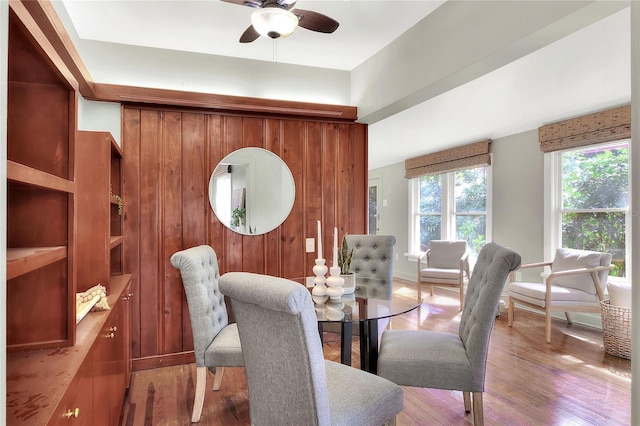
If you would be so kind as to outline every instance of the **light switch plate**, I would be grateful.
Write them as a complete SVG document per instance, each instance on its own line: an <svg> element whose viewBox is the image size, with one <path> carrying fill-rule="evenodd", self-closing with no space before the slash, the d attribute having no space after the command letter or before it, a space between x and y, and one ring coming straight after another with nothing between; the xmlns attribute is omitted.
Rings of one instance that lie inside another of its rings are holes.
<svg viewBox="0 0 640 426"><path fill-rule="evenodd" d="M306 287L314 287L314 277L306 277Z"/></svg>
<svg viewBox="0 0 640 426"><path fill-rule="evenodd" d="M307 253L314 252L315 250L315 239L313 238L306 238L306 251Z"/></svg>

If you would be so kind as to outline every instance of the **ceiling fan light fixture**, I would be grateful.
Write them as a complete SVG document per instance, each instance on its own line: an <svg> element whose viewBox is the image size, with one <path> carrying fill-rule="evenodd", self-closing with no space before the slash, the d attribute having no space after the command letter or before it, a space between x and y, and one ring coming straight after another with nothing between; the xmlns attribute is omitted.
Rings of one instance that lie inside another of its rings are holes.
<svg viewBox="0 0 640 426"><path fill-rule="evenodd" d="M286 37L292 34L298 26L298 17L289 11L278 7L266 7L264 8L256 9L252 14L251 18L252 24L255 29L259 34L273 39Z"/></svg>

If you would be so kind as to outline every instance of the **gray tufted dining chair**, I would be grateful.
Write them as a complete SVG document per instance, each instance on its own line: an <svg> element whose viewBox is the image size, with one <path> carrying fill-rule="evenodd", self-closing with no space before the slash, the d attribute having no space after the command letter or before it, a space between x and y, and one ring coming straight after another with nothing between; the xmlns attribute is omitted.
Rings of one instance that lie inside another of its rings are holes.
<svg viewBox="0 0 640 426"><path fill-rule="evenodd" d="M186 294L193 335L195 360L197 373L196 380L196 387L191 422L199 422L204 400L207 375L207 368L216 374L212 390L219 390L223 375L224 367L242 367L244 363L238 332L237 324L229 324L227 310L223 295L220 291L218 285L220 277L216 253L209 245L202 245L176 252L172 255L170 260L173 267L179 269Z"/></svg>
<svg viewBox="0 0 640 426"><path fill-rule="evenodd" d="M516 252L494 243L488 243L481 249L470 280L457 334L423 330L388 330L383 333L378 360L378 375L400 385L438 389L462 391L465 411L472 411L475 425L479 426L484 424L482 398L484 390L485 375L490 336L495 319L495 315L504 286L509 274L520 266L521 258ZM471 395L473 395L473 410L471 406Z"/></svg>
<svg viewBox="0 0 640 426"><path fill-rule="evenodd" d="M389 235L360 235L353 234L345 236L349 248L355 248L350 270L355 273L358 280L358 286L361 288L356 288L356 294L365 292L368 297L384 299L390 299L393 288L393 252L396 241L396 237Z"/></svg>
<svg viewBox="0 0 640 426"><path fill-rule="evenodd" d="M324 359L321 342L318 334L316 313L310 292L303 286L293 281L282 278L246 272L230 272L221 276L220 290L230 298L236 319L243 347L248 390L251 424L271 426L306 425L379 426L395 420L395 416L403 409L403 390L396 384L370 373Z"/></svg>

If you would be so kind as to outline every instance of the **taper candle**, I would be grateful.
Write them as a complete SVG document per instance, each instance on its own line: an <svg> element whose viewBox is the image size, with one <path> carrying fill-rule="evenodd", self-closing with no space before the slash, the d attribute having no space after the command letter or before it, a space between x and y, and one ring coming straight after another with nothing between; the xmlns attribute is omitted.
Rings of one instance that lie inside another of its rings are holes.
<svg viewBox="0 0 640 426"><path fill-rule="evenodd" d="M319 219L317 222L317 236L318 240L317 244L318 250L318 259L323 259L322 252L322 244L321 227L321 223Z"/></svg>
<svg viewBox="0 0 640 426"><path fill-rule="evenodd" d="M337 268L338 264L338 242L337 244L338 238L338 232L337 227L334 227L333 249L333 262L332 266Z"/></svg>

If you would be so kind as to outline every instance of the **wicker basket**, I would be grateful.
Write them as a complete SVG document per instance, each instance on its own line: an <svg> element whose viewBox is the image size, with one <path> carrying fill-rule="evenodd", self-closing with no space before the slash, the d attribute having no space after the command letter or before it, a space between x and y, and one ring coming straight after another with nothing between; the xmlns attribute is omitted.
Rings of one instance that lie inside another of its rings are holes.
<svg viewBox="0 0 640 426"><path fill-rule="evenodd" d="M611 355L627 359L631 359L631 336L632 310L629 308L611 305L609 300L604 300L600 302L601 308L603 332L603 337L605 352Z"/></svg>

